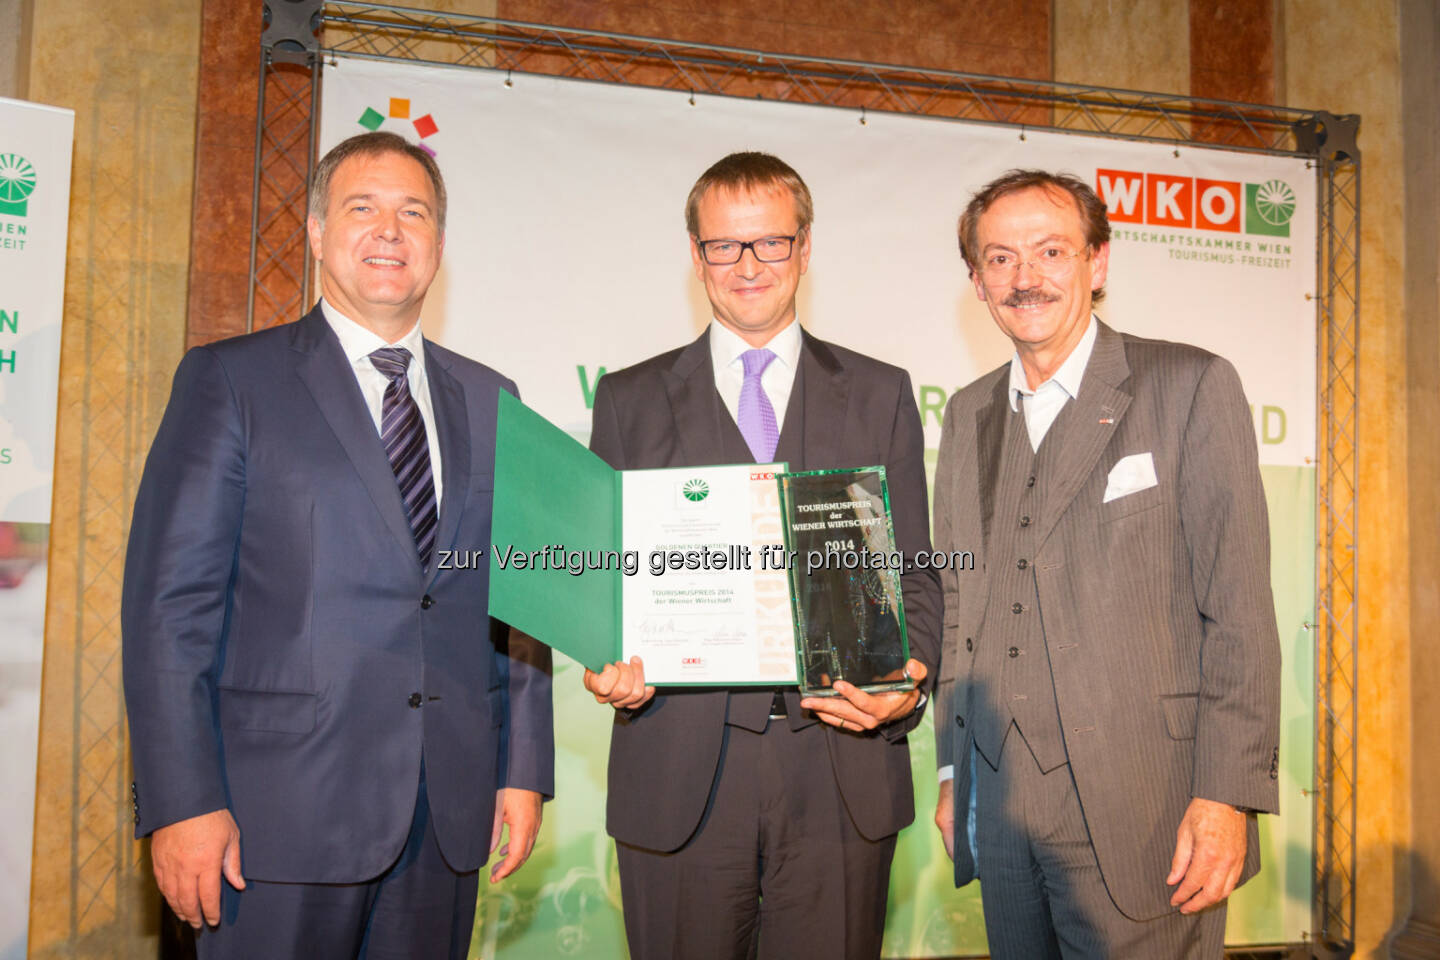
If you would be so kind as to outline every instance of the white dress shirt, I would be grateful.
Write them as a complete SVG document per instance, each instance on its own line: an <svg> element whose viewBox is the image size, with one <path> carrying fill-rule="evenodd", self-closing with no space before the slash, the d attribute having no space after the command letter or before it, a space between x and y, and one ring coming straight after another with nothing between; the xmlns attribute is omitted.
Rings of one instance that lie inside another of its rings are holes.
<svg viewBox="0 0 1440 960"><path fill-rule="evenodd" d="M1044 381L1034 390L1030 390L1018 351L1012 356L1009 374L1009 400L1012 411L1018 412L1024 397L1024 413L1032 451L1036 451L1066 403L1076 397L1096 341L1098 328L1096 318L1092 315L1086 331L1071 353L1052 377ZM954 778L953 764L938 768L938 779L942 782Z"/></svg>
<svg viewBox="0 0 1440 960"><path fill-rule="evenodd" d="M368 355L375 350L387 346L404 348L413 355L407 370L410 392L417 405L425 427L435 493L437 512L441 501L442 487L441 455L425 365L425 356L420 321L399 341L387 343L378 335L345 316L322 299L321 304L322 313L339 340L342 349L360 388L378 435L382 426L383 396L389 381L373 364Z"/></svg>
<svg viewBox="0 0 1440 960"><path fill-rule="evenodd" d="M776 355L761 375L761 385L774 411L778 431L782 429L800 357L802 343L801 328L797 319L793 321L763 346ZM715 385L730 415L738 423L739 400L744 378L743 353L754 348L737 334L717 320L711 320L709 342Z"/></svg>
<svg viewBox="0 0 1440 960"><path fill-rule="evenodd" d="M1032 451L1037 451L1047 432L1067 402L1076 397L1097 337L1097 323L1093 315L1081 339L1053 376L1043 382L1034 390L1029 389L1026 375L1018 351L1013 355L1010 366L1009 397L1012 411L1020 411L1020 399L1024 397L1024 412Z"/></svg>

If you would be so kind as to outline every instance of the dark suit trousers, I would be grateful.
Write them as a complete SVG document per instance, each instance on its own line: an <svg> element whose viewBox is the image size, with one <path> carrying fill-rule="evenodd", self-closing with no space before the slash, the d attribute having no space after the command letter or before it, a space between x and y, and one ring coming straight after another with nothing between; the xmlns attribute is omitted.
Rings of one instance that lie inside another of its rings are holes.
<svg viewBox="0 0 1440 960"><path fill-rule="evenodd" d="M895 835L870 842L855 830L836 785L824 729L817 723L795 732L784 720L774 720L763 734L727 725L720 766L707 808L696 834L678 852L658 853L617 842L625 922L632 960L774 960L817 956L835 960L875 960L880 954Z"/></svg>
<svg viewBox="0 0 1440 960"><path fill-rule="evenodd" d="M1043 774L1017 727L1011 726L1003 745L998 772L983 756L977 756L976 842L986 929L992 960L1219 960L1223 954L1225 904L1186 917L1177 911L1142 923L1123 915L1110 898L1092 846L1068 762ZM1154 883L1164 885L1164 870L1155 875Z"/></svg>
<svg viewBox="0 0 1440 960"><path fill-rule="evenodd" d="M478 891L478 871L458 875L442 858L433 828L422 768L414 819L402 854L384 874L367 882L347 884L274 883L248 880L245 891L237 891L222 881L222 923L217 929L205 929L196 939L199 960L410 960L414 958L464 960L468 954Z"/></svg>

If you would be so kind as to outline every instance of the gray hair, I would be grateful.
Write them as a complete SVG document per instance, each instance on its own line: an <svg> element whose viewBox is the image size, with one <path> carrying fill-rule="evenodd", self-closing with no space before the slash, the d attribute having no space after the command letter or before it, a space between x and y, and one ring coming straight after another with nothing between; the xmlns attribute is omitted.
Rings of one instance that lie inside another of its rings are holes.
<svg viewBox="0 0 1440 960"><path fill-rule="evenodd" d="M1000 197L1036 187L1048 193L1064 193L1075 201L1088 248L1093 252L1110 240L1111 234L1106 205L1087 183L1074 175L1035 169L1012 169L979 189L973 196L959 220L957 232L962 255L972 275L979 266L978 224L981 217ZM1103 287L1093 292L1092 302L1099 303L1104 297Z"/></svg>
<svg viewBox="0 0 1440 960"><path fill-rule="evenodd" d="M425 170L434 191L436 203L435 217L438 229L443 235L446 219L447 195L443 178L435 159L425 150L395 133L378 131L350 137L330 149L316 165L311 182L308 200L308 215L316 219L323 228L329 202L330 182L336 169L346 160L356 156L372 157L388 154L396 154L412 158Z"/></svg>

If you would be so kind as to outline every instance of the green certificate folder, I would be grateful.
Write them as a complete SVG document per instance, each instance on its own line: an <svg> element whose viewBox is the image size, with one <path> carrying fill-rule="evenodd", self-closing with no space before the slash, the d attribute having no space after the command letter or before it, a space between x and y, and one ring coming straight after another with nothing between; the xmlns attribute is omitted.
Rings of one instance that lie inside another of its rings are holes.
<svg viewBox="0 0 1440 960"><path fill-rule="evenodd" d="M649 683L668 685L798 685L805 691L824 695L838 678L870 690L910 686L903 674L906 644L898 571L876 566L876 558L896 560L883 467L787 474L783 464L748 464L617 471L512 396L502 392L499 403L488 612L597 671L613 661L641 655Z"/></svg>
<svg viewBox="0 0 1440 960"><path fill-rule="evenodd" d="M618 658L621 617L621 568L619 562L573 574L574 551L588 552L602 561L621 548L620 473L509 393L501 391L497 424L494 501L490 551L489 614L531 635L596 671Z"/></svg>

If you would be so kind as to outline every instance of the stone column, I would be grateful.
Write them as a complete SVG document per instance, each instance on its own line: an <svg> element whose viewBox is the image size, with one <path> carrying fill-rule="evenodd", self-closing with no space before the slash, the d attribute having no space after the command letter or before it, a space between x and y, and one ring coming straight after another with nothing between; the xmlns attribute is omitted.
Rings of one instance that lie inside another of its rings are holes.
<svg viewBox="0 0 1440 960"><path fill-rule="evenodd" d="M1440 385L1440 217L1440 15L1432 0L1401 0L1400 11L1401 121L1405 175L1404 289L1407 345L1407 415L1409 422L1408 472L1410 487L1409 518L1411 606L1410 759L1412 800L1409 860L1411 909L1391 941L1390 956L1399 960L1433 960L1440 957L1440 766L1435 757L1435 734L1440 725L1440 575Z"/></svg>
<svg viewBox="0 0 1440 960"><path fill-rule="evenodd" d="M156 956L160 910L144 847L133 839L127 730L121 691L119 607L123 560L135 488L183 346L194 148L196 71L200 56L199 11L192 0L32 0L27 99L74 109L76 116L42 699L29 948L30 958L122 958Z"/></svg>

